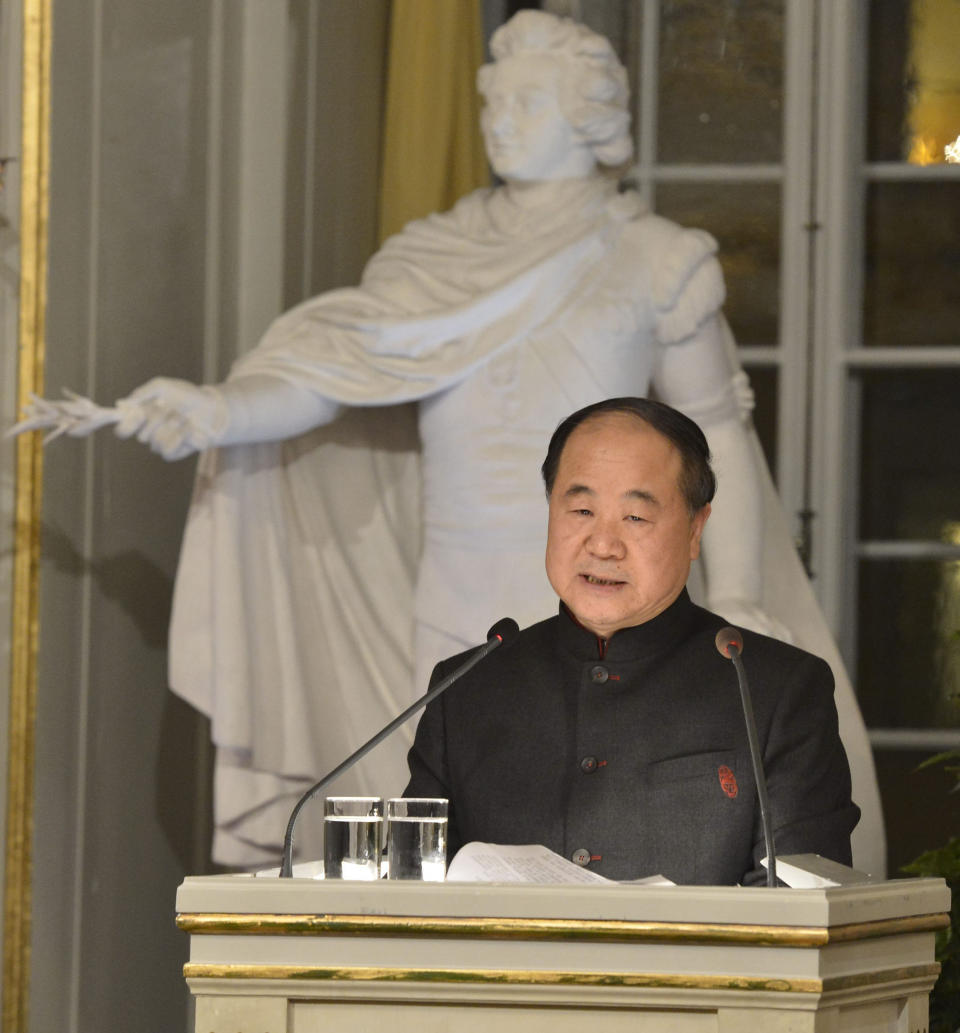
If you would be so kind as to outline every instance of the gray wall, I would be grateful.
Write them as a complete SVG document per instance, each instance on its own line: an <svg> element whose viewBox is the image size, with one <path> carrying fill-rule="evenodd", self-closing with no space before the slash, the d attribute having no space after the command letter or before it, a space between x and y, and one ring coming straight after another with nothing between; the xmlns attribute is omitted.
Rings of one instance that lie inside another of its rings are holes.
<svg viewBox="0 0 960 1033"><path fill-rule="evenodd" d="M196 770L202 724L165 690L165 633L178 540L191 484L191 465L165 463L105 432L86 444L67 440L45 452L35 810L34 894L30 1028L36 1030L175 1030L185 1025L186 1002L179 970L187 952L172 917L173 894L184 873L203 865L202 824L205 796ZM204 257L209 9L191 0L154 4L109 0L103 3L75 2L54 4L53 102L47 392L55 395L63 385L110 403L156 372L199 378L203 371Z"/></svg>
<svg viewBox="0 0 960 1033"><path fill-rule="evenodd" d="M107 405L155 374L217 380L279 310L311 291L355 280L375 242L374 212L386 5L378 0L339 4L278 0L55 0L47 394L68 386ZM186 1028L189 1006L181 971L188 944L174 924L174 895L181 878L209 870L210 762L206 722L167 690L165 646L173 577L195 462L168 463L104 430L87 442L63 440L47 450L44 482L30 1030L171 1031ZM343 87L359 70L361 89Z"/></svg>

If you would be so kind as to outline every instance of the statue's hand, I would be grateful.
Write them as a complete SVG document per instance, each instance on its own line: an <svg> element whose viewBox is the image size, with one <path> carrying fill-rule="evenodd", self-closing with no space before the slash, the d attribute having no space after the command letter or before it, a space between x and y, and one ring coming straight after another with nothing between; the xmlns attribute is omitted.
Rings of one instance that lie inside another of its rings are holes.
<svg viewBox="0 0 960 1033"><path fill-rule="evenodd" d="M167 460L177 460L215 444L227 421L226 405L218 389L210 386L199 386L185 380L160 377L152 379L115 404L120 416L115 429L118 436L125 438L133 436Z"/></svg>
<svg viewBox="0 0 960 1033"><path fill-rule="evenodd" d="M734 626L763 634L789 643L793 643L793 637L789 630L780 621L768 614L757 605L745 600L735 599L709 600L708 605L709 609L718 614Z"/></svg>

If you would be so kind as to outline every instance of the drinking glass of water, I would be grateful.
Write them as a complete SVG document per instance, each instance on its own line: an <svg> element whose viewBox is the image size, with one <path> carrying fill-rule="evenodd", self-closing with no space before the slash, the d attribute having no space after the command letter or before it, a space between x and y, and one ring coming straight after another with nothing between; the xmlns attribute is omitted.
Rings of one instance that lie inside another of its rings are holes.
<svg viewBox="0 0 960 1033"><path fill-rule="evenodd" d="M448 812L448 800L436 798L396 798L387 800L388 852L388 879L400 879L430 881L443 881L445 877Z"/></svg>
<svg viewBox="0 0 960 1033"><path fill-rule="evenodd" d="M381 853L383 844L383 799L372 797L326 797L324 805L324 875L327 879L374 880L379 878Z"/></svg>

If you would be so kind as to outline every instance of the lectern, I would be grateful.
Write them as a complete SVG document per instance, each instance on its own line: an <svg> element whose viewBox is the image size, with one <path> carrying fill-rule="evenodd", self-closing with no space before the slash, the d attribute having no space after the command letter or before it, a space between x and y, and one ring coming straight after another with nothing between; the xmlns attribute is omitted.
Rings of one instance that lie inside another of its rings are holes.
<svg viewBox="0 0 960 1033"><path fill-rule="evenodd" d="M190 935L190 959L184 973L196 1000L196 1033L315 1033L322 1030L376 1031L380 1033L511 1033L515 1031L689 1033L746 1031L750 1033L870 1031L925 1033L928 1020L928 995L939 971L934 959L934 931L946 926L951 894L942 879L910 879L822 889L638 886L563 886L385 882L359 883L236 876L187 877L177 894L178 926Z"/></svg>

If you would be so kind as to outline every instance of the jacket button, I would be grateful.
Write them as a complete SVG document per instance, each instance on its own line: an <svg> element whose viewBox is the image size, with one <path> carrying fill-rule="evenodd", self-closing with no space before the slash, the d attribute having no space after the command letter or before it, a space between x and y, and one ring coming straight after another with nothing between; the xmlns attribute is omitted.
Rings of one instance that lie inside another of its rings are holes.
<svg viewBox="0 0 960 1033"><path fill-rule="evenodd" d="M595 683L603 683L607 681L609 677L609 673L606 667L602 665L595 665L590 672L591 680Z"/></svg>
<svg viewBox="0 0 960 1033"><path fill-rule="evenodd" d="M592 756L588 756L581 759L580 766L581 770L585 773L590 773L596 770L598 763L596 758Z"/></svg>
<svg viewBox="0 0 960 1033"><path fill-rule="evenodd" d="M579 848L572 853L571 859L574 863L580 866L586 866L589 864L591 857L590 852L584 848Z"/></svg>

